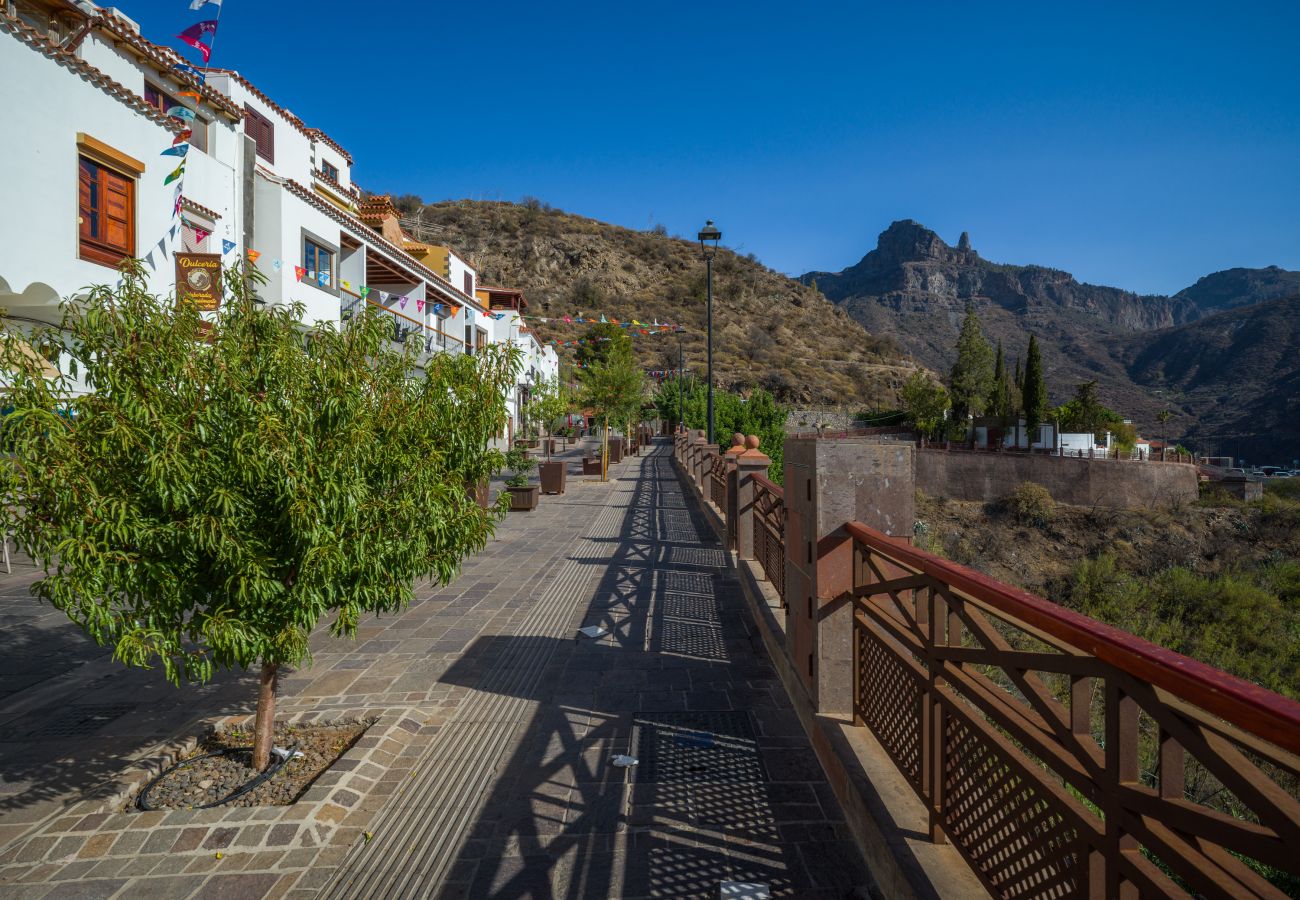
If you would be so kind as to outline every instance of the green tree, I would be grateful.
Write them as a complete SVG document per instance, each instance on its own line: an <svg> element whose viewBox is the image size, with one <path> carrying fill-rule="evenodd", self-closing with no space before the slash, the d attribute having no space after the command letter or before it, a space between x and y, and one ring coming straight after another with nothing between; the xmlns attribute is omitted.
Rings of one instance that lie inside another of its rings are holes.
<svg viewBox="0 0 1300 900"><path fill-rule="evenodd" d="M988 412L993 415L1004 418L1011 417L1015 412L1014 398L1010 374L1005 364L1004 354L1002 345L999 340L996 348L996 352L992 387L988 403Z"/></svg>
<svg viewBox="0 0 1300 900"><path fill-rule="evenodd" d="M720 444L727 444L734 433L758 436L761 451L771 459L767 476L777 484L783 483L783 458L786 420L789 411L769 392L759 387L747 397L728 391L715 391L715 418L716 436ZM686 426L691 429L705 429L707 417L707 384L688 378L685 402Z"/></svg>
<svg viewBox="0 0 1300 900"><path fill-rule="evenodd" d="M621 341L613 340L607 342L608 351L604 358L595 361L580 371L582 388L581 395L583 404L591 408L603 425L602 480L608 478L608 444L610 423L622 423L639 414L644 390L644 374L635 364L630 340L623 333Z"/></svg>
<svg viewBox="0 0 1300 900"><path fill-rule="evenodd" d="M1057 417L1063 429L1068 431L1100 433L1108 429L1108 426L1122 422L1122 417L1102 404L1099 397L1097 380L1092 380L1077 384L1074 397L1057 409Z"/></svg>
<svg viewBox="0 0 1300 900"><path fill-rule="evenodd" d="M604 362L619 348L625 348L631 354L631 340L626 330L612 323L597 323L587 328L575 353L575 358L580 368L585 368Z"/></svg>
<svg viewBox="0 0 1300 900"><path fill-rule="evenodd" d="M1031 334L1026 354L1026 360L1021 388L1023 409L1031 443L1039 425L1044 422L1048 413L1048 398L1043 373L1041 354L1035 336Z"/></svg>
<svg viewBox="0 0 1300 900"><path fill-rule="evenodd" d="M171 683L207 681L217 668L260 667L254 763L264 769L269 757L279 670L309 662L308 636L321 618L332 614L331 633L351 636L364 614L399 610L410 601L416 576L449 582L464 556L483 547L505 508L482 510L465 487L500 467L501 457L487 443L506 421L503 397L517 375L518 352L494 348L474 356L435 355L420 377L414 341L401 353L390 351L391 326L374 316L361 316L343 326L301 327L301 307L261 307L242 276L228 272L225 304L209 325L189 304L178 308L146 292L141 267L133 263L119 288L94 287L84 303L67 305L62 328L42 337L77 361L95 392L75 397L69 384L11 364L22 355L20 334L0 332L0 353L10 373L2 402L13 410L3 425L10 456L0 468L0 489L12 499L5 525L45 572L32 591L63 612L124 665L161 669Z"/></svg>
<svg viewBox="0 0 1300 900"><path fill-rule="evenodd" d="M551 381L539 384L533 393L526 410L529 419L542 430L546 438L550 438L558 421L573 410L573 399L563 381L557 378ZM547 460L551 459L549 439L547 443Z"/></svg>
<svg viewBox="0 0 1300 900"><path fill-rule="evenodd" d="M980 415L984 410L993 386L994 370L993 352L982 332L978 316L973 306L968 306L956 347L957 357L950 374L951 403L957 421L964 421L967 415Z"/></svg>
<svg viewBox="0 0 1300 900"><path fill-rule="evenodd" d="M946 414L950 407L950 400L947 390L940 384L932 380L925 371L917 369L904 385L901 391L901 398L905 409L909 417L922 436L936 436L942 429Z"/></svg>

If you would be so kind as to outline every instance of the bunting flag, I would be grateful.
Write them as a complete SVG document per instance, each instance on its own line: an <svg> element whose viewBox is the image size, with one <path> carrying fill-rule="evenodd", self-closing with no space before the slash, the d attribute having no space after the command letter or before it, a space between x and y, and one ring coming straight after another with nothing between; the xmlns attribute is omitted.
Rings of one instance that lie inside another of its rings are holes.
<svg viewBox="0 0 1300 900"><path fill-rule="evenodd" d="M425 301L422 299L417 299L416 303L417 307L417 312L423 312L425 304Z"/></svg>
<svg viewBox="0 0 1300 900"><path fill-rule="evenodd" d="M250 249L246 252L246 257L249 263L255 263L262 253L258 251Z"/></svg>
<svg viewBox="0 0 1300 900"><path fill-rule="evenodd" d="M322 270L317 273L316 279L318 286L327 286L330 282L330 272Z"/></svg>
<svg viewBox="0 0 1300 900"><path fill-rule="evenodd" d="M177 230L177 226L174 222L169 229L169 237L174 239L176 235Z"/></svg>
<svg viewBox="0 0 1300 900"><path fill-rule="evenodd" d="M156 269L156 265L153 259L153 251L151 250L144 259L145 264L151 269L151 271Z"/></svg>
<svg viewBox="0 0 1300 900"><path fill-rule="evenodd" d="M184 62L179 62L172 67L177 70L194 76L194 77L202 79L203 75L198 69Z"/></svg>
<svg viewBox="0 0 1300 900"><path fill-rule="evenodd" d="M188 91L181 91L176 94L177 97L188 97L193 98L196 103L200 101L200 94L195 91Z"/></svg>
<svg viewBox="0 0 1300 900"><path fill-rule="evenodd" d="M189 8L193 11L200 10L205 4L211 4L220 8L222 4L222 0L192 0Z"/></svg>
<svg viewBox="0 0 1300 900"><path fill-rule="evenodd" d="M178 143L162 151L160 155L167 156L184 157L188 154L189 144L185 143Z"/></svg>
<svg viewBox="0 0 1300 900"><path fill-rule="evenodd" d="M370 288L364 285L360 287L359 293L364 300L370 292Z"/></svg>
<svg viewBox="0 0 1300 900"><path fill-rule="evenodd" d="M202 242L208 237L211 232L207 230L195 227L194 229L196 242Z"/></svg>
<svg viewBox="0 0 1300 900"><path fill-rule="evenodd" d="M282 260L278 259L273 260L272 266L274 270L278 272L282 269Z"/></svg>
<svg viewBox="0 0 1300 900"><path fill-rule="evenodd" d="M183 199L179 191L178 191L175 197L173 207L173 218L179 215Z"/></svg>
<svg viewBox="0 0 1300 900"><path fill-rule="evenodd" d="M177 35L178 39L197 50L202 55L205 66L209 61L212 48L207 44L203 43L202 39L208 36L215 37L217 25L217 19L204 21L194 24Z"/></svg>
<svg viewBox="0 0 1300 900"><path fill-rule="evenodd" d="M443 305L440 303L434 303L433 309L436 315L440 315L443 311Z"/></svg>
<svg viewBox="0 0 1300 900"><path fill-rule="evenodd" d="M406 296L401 296L399 300L399 304L400 308L405 309L409 298Z"/></svg>
<svg viewBox="0 0 1300 900"><path fill-rule="evenodd" d="M178 179L182 176L184 169L184 161L183 161L164 179L164 185L170 184Z"/></svg>
<svg viewBox="0 0 1300 900"><path fill-rule="evenodd" d="M222 243L223 250L222 251L223 255L227 254L236 247L236 242L223 238Z"/></svg>
<svg viewBox="0 0 1300 900"><path fill-rule="evenodd" d="M192 135L192 129L186 129L177 134L173 141L173 147L187 142Z"/></svg>
<svg viewBox="0 0 1300 900"><path fill-rule="evenodd" d="M563 320L567 323L572 323L573 320L572 320L570 316L566 315Z"/></svg>
<svg viewBox="0 0 1300 900"><path fill-rule="evenodd" d="M299 266L294 267L295 276L297 281L301 281L306 273L306 268Z"/></svg>
<svg viewBox="0 0 1300 900"><path fill-rule="evenodd" d="M599 322L602 323L607 323L607 319L603 313L600 317Z"/></svg>
<svg viewBox="0 0 1300 900"><path fill-rule="evenodd" d="M181 105L177 105L168 108L165 114L170 117L189 121L195 119L195 112L188 107Z"/></svg>

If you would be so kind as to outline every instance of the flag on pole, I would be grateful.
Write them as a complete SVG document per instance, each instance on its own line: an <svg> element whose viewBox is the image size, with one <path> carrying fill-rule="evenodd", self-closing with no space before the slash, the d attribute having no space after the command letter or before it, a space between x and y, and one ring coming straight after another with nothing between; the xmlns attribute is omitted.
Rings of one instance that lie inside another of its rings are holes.
<svg viewBox="0 0 1300 900"><path fill-rule="evenodd" d="M172 146L159 153L165 156L186 157L190 145L183 142Z"/></svg>
<svg viewBox="0 0 1300 900"><path fill-rule="evenodd" d="M193 0L190 4L190 10L195 11L200 10L205 4L211 4L219 8L220 8L223 0Z"/></svg>
<svg viewBox="0 0 1300 900"><path fill-rule="evenodd" d="M193 120L195 117L195 112L189 108L182 105L178 105L167 108L166 115L170 117L186 120Z"/></svg>
<svg viewBox="0 0 1300 900"><path fill-rule="evenodd" d="M176 136L173 141L173 146L175 146L187 142L192 135L192 129L185 129Z"/></svg>
<svg viewBox="0 0 1300 900"><path fill-rule="evenodd" d="M183 161L164 179L164 185L169 184L178 179L183 175L184 169L184 161Z"/></svg>
<svg viewBox="0 0 1300 900"><path fill-rule="evenodd" d="M186 29L176 36L182 41L200 52L203 58L205 66L210 59L211 47L202 41L203 37L215 36L218 21L214 19L199 22Z"/></svg>

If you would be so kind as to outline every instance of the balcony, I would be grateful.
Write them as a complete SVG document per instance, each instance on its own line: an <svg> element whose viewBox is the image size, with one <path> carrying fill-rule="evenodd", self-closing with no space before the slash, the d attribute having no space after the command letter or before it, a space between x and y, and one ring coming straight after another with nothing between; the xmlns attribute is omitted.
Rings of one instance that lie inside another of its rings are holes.
<svg viewBox="0 0 1300 900"><path fill-rule="evenodd" d="M422 354L449 353L458 354L464 352L464 342L441 329L377 302L361 296L349 290L340 288L341 319L346 322L365 309L371 311L386 321L392 329L391 341L395 344L404 346L413 340L419 343Z"/></svg>

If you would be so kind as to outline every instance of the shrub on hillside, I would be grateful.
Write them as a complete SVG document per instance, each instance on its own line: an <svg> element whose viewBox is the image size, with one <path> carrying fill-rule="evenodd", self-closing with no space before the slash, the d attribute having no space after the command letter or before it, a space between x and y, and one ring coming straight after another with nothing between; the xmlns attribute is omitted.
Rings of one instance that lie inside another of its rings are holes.
<svg viewBox="0 0 1300 900"><path fill-rule="evenodd" d="M1055 511L1055 503L1049 491L1041 485L1030 482L1022 482L1004 501L1004 507L1019 524L1041 527L1051 521Z"/></svg>

